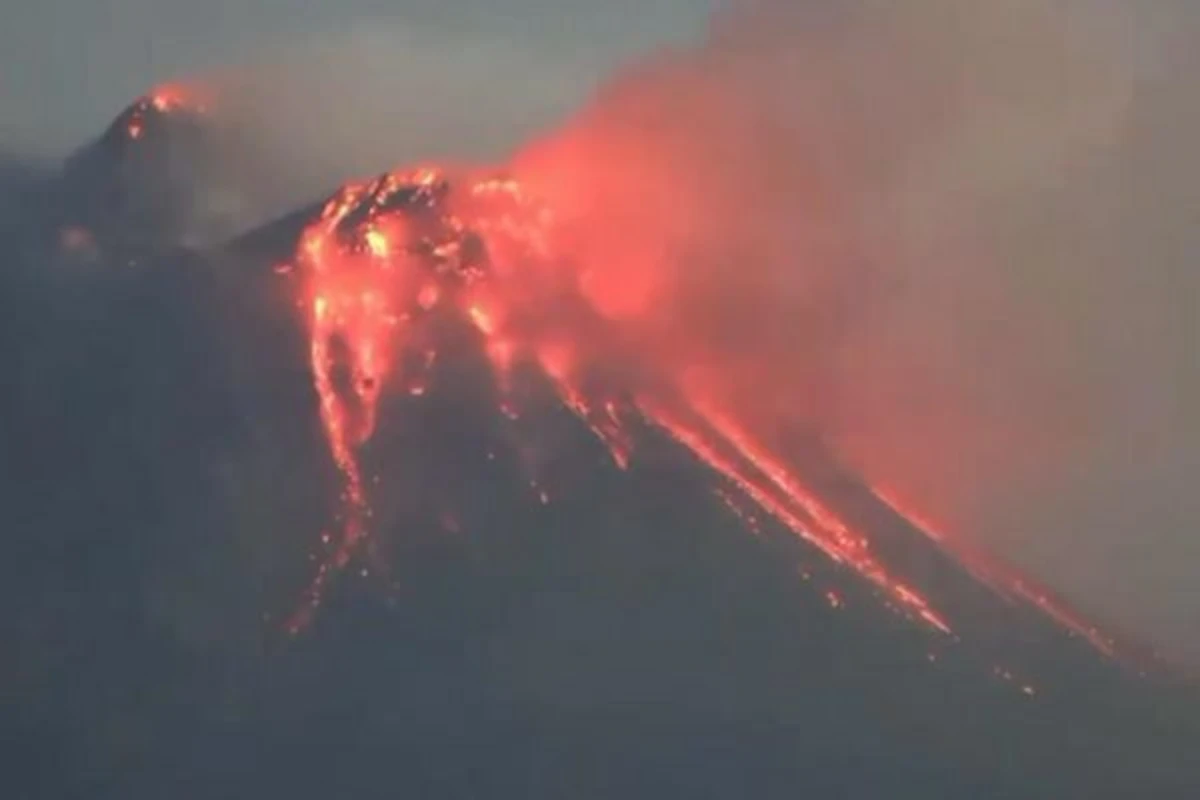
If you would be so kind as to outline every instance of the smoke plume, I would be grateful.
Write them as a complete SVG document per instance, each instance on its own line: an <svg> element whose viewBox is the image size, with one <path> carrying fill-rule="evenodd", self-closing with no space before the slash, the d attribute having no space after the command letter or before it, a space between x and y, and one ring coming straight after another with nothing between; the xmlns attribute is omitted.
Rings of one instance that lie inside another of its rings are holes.
<svg viewBox="0 0 1200 800"><path fill-rule="evenodd" d="M1183 5L1135 11L1129 4L1098 2L971 4L946 1L800 3L740 2L716 17L703 46L666 52L626 71L565 125L521 151L515 170L562 215L561 234L595 303L623 325L648 369L677 364L770 432L796 427L825 437L843 460L955 535L1010 557L1094 612L1149 635L1179 653L1200 656L1200 607L1191 588L1200 558L1200 503L1194 485L1200 458L1197 304L1200 281L1191 261L1199 251L1197 160L1188 149L1200 133L1200 106L1190 88L1199 17Z"/></svg>
<svg viewBox="0 0 1200 800"><path fill-rule="evenodd" d="M646 380L665 370L753 420L764 438L798 430L823 437L843 461L953 535L1014 559L1081 605L1200 659L1200 603L1191 587L1200 558L1200 496L1192 489L1200 462L1199 278L1190 261L1200 250L1200 176L1189 144L1200 139L1200 107L1191 88L1200 15L1182 0L1141 8L1114 0L1021 1L967 6L950 0L844 0L733 0L714 17L703 42L666 49L624 70L560 125L519 148L510 166L557 214L558 253L570 253L586 294L622 331L621 366ZM233 146L254 186L244 225L319 197L342 180L421 158L491 161L564 113L603 65L550 44L528 47L515 40L388 23L272 42L248 62L202 79L217 97L217 119L241 137Z"/></svg>

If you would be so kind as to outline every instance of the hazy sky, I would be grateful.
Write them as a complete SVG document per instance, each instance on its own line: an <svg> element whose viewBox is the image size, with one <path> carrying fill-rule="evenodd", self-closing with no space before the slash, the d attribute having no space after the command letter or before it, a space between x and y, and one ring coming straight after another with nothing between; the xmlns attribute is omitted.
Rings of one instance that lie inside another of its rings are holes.
<svg viewBox="0 0 1200 800"><path fill-rule="evenodd" d="M0 28L0 146L50 154L66 150L102 127L123 105L157 81L250 57L266 43L308 39L349 29L378 28L409 33L417 31L442 51L465 50L484 42L491 49L511 50L526 62L544 64L546 71L563 79L538 87L557 96L545 98L550 107L569 108L613 65L664 40L683 38L702 28L711 0L337 0L209 0L45 0L6 3ZM478 62L468 62L464 70L478 69Z"/></svg>

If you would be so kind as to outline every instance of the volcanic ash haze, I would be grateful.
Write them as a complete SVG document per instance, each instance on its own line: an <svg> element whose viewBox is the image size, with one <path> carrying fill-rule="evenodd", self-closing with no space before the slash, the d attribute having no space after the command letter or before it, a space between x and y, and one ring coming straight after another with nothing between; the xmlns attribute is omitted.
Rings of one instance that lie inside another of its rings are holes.
<svg viewBox="0 0 1200 800"><path fill-rule="evenodd" d="M796 429L819 435L885 495L957 538L1003 554L1053 583L1084 605L1188 658L1200 657L1199 610L1191 586L1200 551L1194 531L1200 511L1192 477L1200 458L1195 316L1200 285L1189 259L1199 246L1192 218L1198 183L1192 152L1199 117L1189 86L1200 16L1183 2L1142 9L1115 2L1017 0L974 9L946 0L823 3L744 0L717 12L702 43L664 50L623 71L565 123L519 147L506 170L557 214L554 248L569 255L586 297L621 333L620 369L636 375L672 374L731 410L765 441ZM388 35L354 33L290 53L285 68L252 71L224 85L236 122L265 137L290 168L280 190L293 201L311 187L413 153L429 131L473 159L524 133L511 110L533 119L550 115L565 84L584 85L582 77L530 79L552 69L553 58L505 58L489 76L486 102L441 75L403 87L405 113L378 115L388 88L370 77L429 57L424 48L386 47ZM447 97L466 97L489 122L478 135L445 138ZM415 141L410 103L428 108Z"/></svg>
<svg viewBox="0 0 1200 800"><path fill-rule="evenodd" d="M739 3L716 17L703 47L671 50L628 70L561 128L519 150L514 173L561 216L561 249L577 258L584 290L632 344L638 371L680 371L769 440L790 427L814 431L876 486L953 534L1017 560L1097 612L1154 637L1179 655L1200 657L1199 607L1192 587L1200 555L1195 477L1200 455L1196 252L1197 160L1189 145L1200 131L1196 94L1190 90L1200 18L1188 5L1017 1L979 6L938 0L910 2Z"/></svg>

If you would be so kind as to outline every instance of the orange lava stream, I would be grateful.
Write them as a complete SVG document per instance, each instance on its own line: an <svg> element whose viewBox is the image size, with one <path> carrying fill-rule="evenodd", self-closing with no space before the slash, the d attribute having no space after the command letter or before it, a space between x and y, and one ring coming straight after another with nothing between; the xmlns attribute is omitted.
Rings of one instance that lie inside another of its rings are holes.
<svg viewBox="0 0 1200 800"><path fill-rule="evenodd" d="M303 283L312 377L327 445L342 482L339 530L311 585L305 606L289 628L299 631L318 604L329 576L344 568L370 534L371 508L360 456L375 430L379 398L386 385L411 397L426 394L437 345L424 322L437 314L449 314L475 328L501 396L498 412L512 420L520 417L511 393L514 364L534 365L555 389L560 400L603 444L619 468L627 469L635 455L635 439L629 424L637 417L661 430L728 483L716 495L756 534L763 520L748 507L753 506L874 586L889 606L945 635L953 634L950 623L928 598L897 577L872 548L870 540L812 493L788 464L708 391L679 377L687 372L670 363L657 363L653 380L645 377L647 370L612 370L612 365L651 364L623 340L588 274L574 267L569 253L555 253L555 214L531 198L520 183L507 177L458 175L452 183L440 169L420 168L345 186L302 234L294 267ZM1019 578L1001 572L963 550L954 554L998 592L1023 599L1110 655L1114 645L1095 628ZM946 547L937 532L891 501L893 508ZM551 499L536 479L529 484L543 505ZM828 603L840 609L842 598L832 594Z"/></svg>
<svg viewBox="0 0 1200 800"><path fill-rule="evenodd" d="M294 632L303 627L318 604L330 574L345 567L367 535L371 514L359 452L375 431L379 398L411 313L403 307L416 276L402 270L410 256L404 249L407 226L403 218L386 213L388 202L404 189L417 198L434 190L440 175L427 169L413 174L390 175L372 184L350 184L326 204L318 220L302 233L298 255L310 341L310 365L324 433L334 463L342 477L339 536L332 543L332 557L323 562L308 591L305 608L295 615L288 628ZM415 306L427 310L437 299L425 284L416 289ZM351 214L365 213L348 234L344 229ZM421 384L415 381L408 387L411 395L421 392Z"/></svg>
<svg viewBox="0 0 1200 800"><path fill-rule="evenodd" d="M687 414L674 413L652 401L642 400L639 405L648 416L708 466L725 477L762 509L836 562L847 565L887 594L910 614L945 634L953 633L948 622L917 592L891 576L881 563L871 555L866 539L849 531L846 525L818 504L780 464L776 462L731 423L717 415L709 417L690 408Z"/></svg>
<svg viewBox="0 0 1200 800"><path fill-rule="evenodd" d="M1118 656L1116 641L1070 608L1063 601L1053 598L1048 590L1034 586L1029 580L1002 566L993 558L986 557L965 543L948 537L926 518L906 505L890 490L874 487L873 492L876 497L915 528L952 555L973 577L1010 602L1016 598L1035 606L1065 629L1089 642L1096 650L1111 658Z"/></svg>

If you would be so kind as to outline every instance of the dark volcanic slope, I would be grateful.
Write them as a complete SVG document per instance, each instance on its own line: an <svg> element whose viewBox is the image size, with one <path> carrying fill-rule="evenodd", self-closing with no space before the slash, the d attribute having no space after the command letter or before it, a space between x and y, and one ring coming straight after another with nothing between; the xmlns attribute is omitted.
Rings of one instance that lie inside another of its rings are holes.
<svg viewBox="0 0 1200 800"><path fill-rule="evenodd" d="M141 238L133 264L121 236L107 238L86 254L62 243L60 209L22 206L21 224L4 230L0 335L10 389L0 395L0 493L6 513L0 687L5 782L14 797L96 798L351 797L1183 797L1196 796L1199 705L1190 690L1168 688L1108 662L1036 613L1007 605L840 474L823 474L838 502L894 531L893 544L962 620L959 643L888 612L863 582L770 523L757 538L711 493L715 478L684 451L650 429L629 472L617 470L582 424L534 387L530 401L551 504L538 502L471 339L447 322L450 347L431 395L386 399L368 465L381 478L374 555L333 583L313 624L294 640L281 635L281 621L308 582L321 525L333 514L337 481L319 430L305 347L287 284L272 273L273 247L289 248L298 220L246 237L238 248L207 257ZM39 196L88 190L71 171Z"/></svg>

